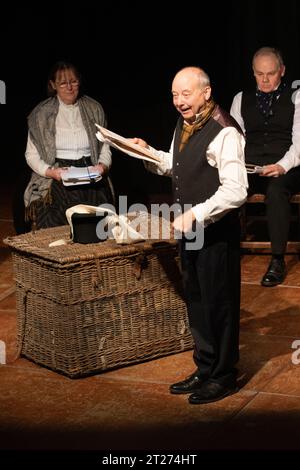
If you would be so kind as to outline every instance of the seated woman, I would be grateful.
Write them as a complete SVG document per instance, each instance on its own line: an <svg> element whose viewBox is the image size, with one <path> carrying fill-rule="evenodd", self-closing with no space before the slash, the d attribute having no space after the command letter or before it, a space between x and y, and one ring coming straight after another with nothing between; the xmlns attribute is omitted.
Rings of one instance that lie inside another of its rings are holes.
<svg viewBox="0 0 300 470"><path fill-rule="evenodd" d="M81 79L78 70L73 64L65 62L58 62L54 66L49 76L48 85L48 93L50 97L36 106L28 117L28 138L26 152L26 161L33 171L31 177L24 194L25 209L27 218L35 228L45 228L68 224L64 213L67 208L80 203L96 206L105 203L113 203L113 190L107 174L111 164L111 151L107 144L99 142L95 135L96 131L95 122L106 128L106 119L102 106L95 100L85 95L80 94ZM83 167L92 166L91 170L98 171L102 176L101 181L71 186L63 186L62 175L65 168L70 166Z"/></svg>

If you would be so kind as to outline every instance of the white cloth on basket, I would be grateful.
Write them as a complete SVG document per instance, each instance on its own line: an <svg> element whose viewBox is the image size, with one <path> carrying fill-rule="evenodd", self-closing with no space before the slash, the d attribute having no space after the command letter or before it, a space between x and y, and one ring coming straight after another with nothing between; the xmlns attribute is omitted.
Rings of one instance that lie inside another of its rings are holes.
<svg viewBox="0 0 300 470"><path fill-rule="evenodd" d="M131 244L145 240L141 234L131 227L127 216L123 215L119 215L114 211L104 205L102 206L95 206L80 204L72 207L66 210L66 217L70 226L72 238L67 240L61 239L50 243L48 247L63 245L72 242L73 236L73 230L72 215L75 213L101 215L107 214L105 218L105 223L108 227L108 235L111 231L113 237L118 244Z"/></svg>

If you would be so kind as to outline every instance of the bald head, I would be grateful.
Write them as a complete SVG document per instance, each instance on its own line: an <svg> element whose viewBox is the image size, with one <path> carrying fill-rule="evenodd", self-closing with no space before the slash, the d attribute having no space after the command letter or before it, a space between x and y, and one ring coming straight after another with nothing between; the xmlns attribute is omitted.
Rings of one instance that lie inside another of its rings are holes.
<svg viewBox="0 0 300 470"><path fill-rule="evenodd" d="M195 67L185 67L178 72L173 79L172 88L173 101L174 105L185 121L191 123L195 121L197 114L201 113L201 111L205 109L207 101L210 99L211 95L210 81L208 76L201 68Z"/></svg>
<svg viewBox="0 0 300 470"><path fill-rule="evenodd" d="M182 69L178 72L177 73L174 78L173 83L173 85L175 81L192 81L200 88L207 87L205 86L210 86L210 81L209 77L204 70L198 67L193 66L189 66Z"/></svg>

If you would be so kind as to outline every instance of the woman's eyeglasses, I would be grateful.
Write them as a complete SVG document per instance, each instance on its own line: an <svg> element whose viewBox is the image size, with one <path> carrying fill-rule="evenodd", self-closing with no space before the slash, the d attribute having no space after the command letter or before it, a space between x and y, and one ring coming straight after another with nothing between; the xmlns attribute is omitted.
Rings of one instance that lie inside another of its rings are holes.
<svg viewBox="0 0 300 470"><path fill-rule="evenodd" d="M65 89L69 86L71 87L75 87L79 86L79 80L74 79L72 80L67 81L63 81L59 83L58 84L59 88L64 89Z"/></svg>

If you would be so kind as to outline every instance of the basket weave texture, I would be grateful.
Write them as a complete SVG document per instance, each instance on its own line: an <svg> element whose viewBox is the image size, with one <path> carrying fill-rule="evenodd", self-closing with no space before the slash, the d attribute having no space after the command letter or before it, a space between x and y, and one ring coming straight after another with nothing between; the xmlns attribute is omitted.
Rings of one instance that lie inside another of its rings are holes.
<svg viewBox="0 0 300 470"><path fill-rule="evenodd" d="M49 248L49 243L60 238L70 238L69 226L41 230L22 235L6 238L5 242L12 248L12 253L16 284L18 353L37 363L73 378L80 377L105 370L139 362L190 349L193 344L189 329L185 304L182 294L177 245L174 240L141 242L133 245L120 246L113 240L85 245L74 243Z"/></svg>

